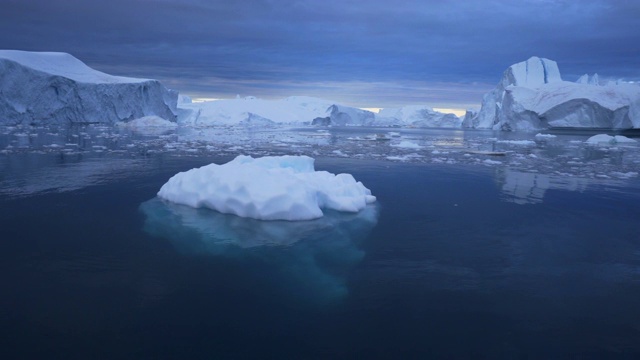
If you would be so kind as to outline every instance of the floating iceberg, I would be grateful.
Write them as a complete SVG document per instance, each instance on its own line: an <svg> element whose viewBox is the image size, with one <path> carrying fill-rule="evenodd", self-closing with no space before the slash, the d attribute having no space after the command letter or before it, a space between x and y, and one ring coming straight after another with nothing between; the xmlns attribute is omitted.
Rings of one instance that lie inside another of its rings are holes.
<svg viewBox="0 0 640 360"><path fill-rule="evenodd" d="M624 136L618 135L612 136L605 134L599 134L591 137L584 142L594 145L615 145L621 143L632 143L630 144L636 143L636 140L628 138Z"/></svg>
<svg viewBox="0 0 640 360"><path fill-rule="evenodd" d="M457 128L461 128L462 119L453 114L438 112L426 106L418 105L410 105L399 108L386 108L381 110L376 116L376 122L381 125L401 125L417 127Z"/></svg>
<svg viewBox="0 0 640 360"><path fill-rule="evenodd" d="M47 122L80 123L94 122L111 124L117 121L126 121L147 116L158 116L167 120L175 121L177 112L177 92L167 89L156 80L139 79L113 76L94 70L74 57L66 53L44 52L31 52L8 50L0 50L0 123L11 124Z"/></svg>
<svg viewBox="0 0 640 360"><path fill-rule="evenodd" d="M496 88L484 96L480 112L471 119L466 119L464 123L465 127L501 130L530 130L550 128L598 128L617 129L640 128L640 86L624 83L600 86L597 76L583 77L576 83L562 80L556 62L547 59L532 57L526 61L513 65L506 70Z"/></svg>
<svg viewBox="0 0 640 360"><path fill-rule="evenodd" d="M158 196L162 199L175 203L198 208L205 207L224 213L262 220L287 220L291 221L316 219L323 216L322 208L348 212L358 212L377 199L369 191L361 182L357 182L350 174L334 174L324 171L314 171L314 159L306 156L286 156L254 158L242 155L223 165L212 164L176 174L160 189Z"/></svg>
<svg viewBox="0 0 640 360"><path fill-rule="evenodd" d="M180 123L192 126L227 126L232 125L255 126L266 126L278 124L291 124L296 125L307 124L344 126L349 125L369 125L374 119L373 113L355 108L336 104L330 101L306 96L295 96L277 100L268 100L250 97L211 101L199 103L180 103L181 114L178 119Z"/></svg>
<svg viewBox="0 0 640 360"><path fill-rule="evenodd" d="M193 103L180 101L178 105L180 112L178 119L179 123L190 126L208 127L213 126L255 126L260 127L283 124L292 125L339 126L400 126L457 128L461 126L462 120L454 114L447 114L435 111L422 105L383 109L379 114L366 110L339 104L332 101L303 96L293 96L277 100L268 100L250 97Z"/></svg>
<svg viewBox="0 0 640 360"><path fill-rule="evenodd" d="M341 299L348 294L347 279L345 275L363 259L365 254L358 246L369 234L378 221L378 210L374 203L358 213L329 211L321 218L309 221L263 221L224 214L207 209L198 209L171 203L155 198L140 204L140 210L145 216L144 231L154 236L168 239L178 252L186 256L218 256L242 262L243 266L248 263L258 263L261 270L260 281L273 281L285 292L284 298L293 297L296 302L323 303Z"/></svg>

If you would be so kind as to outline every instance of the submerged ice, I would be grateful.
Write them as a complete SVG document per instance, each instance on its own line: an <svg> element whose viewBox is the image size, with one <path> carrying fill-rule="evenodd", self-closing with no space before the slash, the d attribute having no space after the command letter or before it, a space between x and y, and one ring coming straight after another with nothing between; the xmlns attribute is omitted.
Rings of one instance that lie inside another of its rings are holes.
<svg viewBox="0 0 640 360"><path fill-rule="evenodd" d="M374 203L358 213L329 211L321 218L309 221L263 221L224 214L204 208L199 209L175 204L155 198L140 204L140 210L145 216L144 231L151 235L166 239L184 256L215 256L250 264L258 264L261 270L260 282L274 282L289 297L293 297L298 304L302 300L311 303L325 302L341 299L348 293L346 274L363 259L364 251L359 248L359 243L368 236L378 220L378 210Z"/></svg>
<svg viewBox="0 0 640 360"><path fill-rule="evenodd" d="M262 220L287 220L291 221L316 219L323 216L322 208L347 212L359 212L376 199L366 187L349 174L334 174L324 171L314 171L314 159L307 156L272 156L257 158L240 155L232 161L222 165L212 164L176 174L164 184L158 193L158 197L168 201L197 208L204 207L224 213Z"/></svg>

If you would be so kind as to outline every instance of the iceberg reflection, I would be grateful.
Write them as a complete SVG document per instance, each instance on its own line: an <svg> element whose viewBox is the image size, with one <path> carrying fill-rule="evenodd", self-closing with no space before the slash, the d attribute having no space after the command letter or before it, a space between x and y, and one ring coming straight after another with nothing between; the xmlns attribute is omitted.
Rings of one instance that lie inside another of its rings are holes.
<svg viewBox="0 0 640 360"><path fill-rule="evenodd" d="M251 262L255 261L261 271L270 271L270 280L288 288L287 292L316 300L330 300L340 298L347 294L346 275L364 256L364 251L357 246L363 240L377 223L378 209L376 205L370 205L358 213L347 213L326 211L322 218L309 221L263 221L224 214L208 209L198 209L166 202L158 198L154 198L141 204L140 209L146 216L144 231L151 235L168 239L179 252L185 255L200 255L219 256Z"/></svg>
<svg viewBox="0 0 640 360"><path fill-rule="evenodd" d="M500 169L497 173L497 180L501 185L503 194L507 196L505 200L520 204L529 204L542 203L546 191L551 189L558 190L577 191L582 192L589 186L589 180L584 178L551 175L519 171L508 169Z"/></svg>

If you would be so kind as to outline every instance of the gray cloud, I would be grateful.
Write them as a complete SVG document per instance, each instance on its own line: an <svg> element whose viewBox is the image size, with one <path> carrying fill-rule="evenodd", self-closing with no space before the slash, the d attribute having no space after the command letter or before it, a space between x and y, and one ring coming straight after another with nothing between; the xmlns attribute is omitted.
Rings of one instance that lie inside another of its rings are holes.
<svg viewBox="0 0 640 360"><path fill-rule="evenodd" d="M383 106L413 102L454 104L467 105L495 84L506 66L535 55L557 60L565 78L571 80L586 72L597 72L605 76L640 80L638 64L640 57L640 4L636 1L491 0L483 1L389 1L324 0L254 0L237 2L193 0L112 0L108 2L76 0L0 0L0 48L69 52L96 68L116 74L158 78L184 92L222 96L238 93L268 97L316 93L353 103ZM443 92L443 84L450 84Z"/></svg>

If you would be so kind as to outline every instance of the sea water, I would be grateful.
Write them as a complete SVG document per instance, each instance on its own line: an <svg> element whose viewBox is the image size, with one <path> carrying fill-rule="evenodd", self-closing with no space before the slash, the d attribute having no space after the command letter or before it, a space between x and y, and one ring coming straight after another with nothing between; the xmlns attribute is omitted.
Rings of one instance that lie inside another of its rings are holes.
<svg viewBox="0 0 640 360"><path fill-rule="evenodd" d="M636 144L591 146L584 142L591 134L558 134L554 137L474 131L423 129L263 129L221 128L133 133L114 128L89 126L64 128L9 127L0 129L0 284L0 350L5 358L474 358L531 358L640 356L640 229L640 147ZM254 155L304 154L316 158L316 170L350 173L372 190L378 201L359 214L327 212L323 218L308 222L264 222L168 204L154 197L164 182L175 173L214 162L225 163L239 154Z"/></svg>

